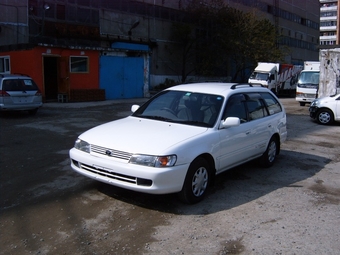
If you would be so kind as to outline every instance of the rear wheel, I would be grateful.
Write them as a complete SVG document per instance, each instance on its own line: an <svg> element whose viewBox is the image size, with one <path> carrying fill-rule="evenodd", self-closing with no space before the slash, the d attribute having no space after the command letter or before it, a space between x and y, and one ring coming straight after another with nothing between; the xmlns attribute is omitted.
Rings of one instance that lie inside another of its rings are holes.
<svg viewBox="0 0 340 255"><path fill-rule="evenodd" d="M266 150L260 158L260 162L263 167L269 167L273 165L279 150L279 143L277 139L278 138L272 137L268 145Z"/></svg>
<svg viewBox="0 0 340 255"><path fill-rule="evenodd" d="M300 102L300 106L305 106L305 102Z"/></svg>
<svg viewBox="0 0 340 255"><path fill-rule="evenodd" d="M330 110L326 109L320 109L317 113L317 118L316 118L318 123L325 125L331 124L334 120L333 114Z"/></svg>
<svg viewBox="0 0 340 255"><path fill-rule="evenodd" d="M207 161L203 158L196 158L191 164L188 170L184 183L182 190L179 194L179 198L184 202L189 204L193 204L201 201L204 197L208 188L210 182L211 172L210 167Z"/></svg>

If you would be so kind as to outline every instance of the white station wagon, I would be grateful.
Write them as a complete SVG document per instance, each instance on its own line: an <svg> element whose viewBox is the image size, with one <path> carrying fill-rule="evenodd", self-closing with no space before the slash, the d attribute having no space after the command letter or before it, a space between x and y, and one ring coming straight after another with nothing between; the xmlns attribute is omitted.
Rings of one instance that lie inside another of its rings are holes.
<svg viewBox="0 0 340 255"><path fill-rule="evenodd" d="M0 112L5 111L27 111L32 115L36 113L39 108L43 105L42 100L42 95L36 84L32 78L28 76L22 75L0 74Z"/></svg>
<svg viewBox="0 0 340 255"><path fill-rule="evenodd" d="M214 83L199 83L174 86L159 93L141 106L133 105L131 109L133 115L101 125L81 134L70 151L71 165L74 170L81 174L99 181L120 187L140 192L155 194L178 193L181 200L187 203L196 203L202 200L216 175L243 163L258 158L263 166L268 167L272 165L280 150L280 144L285 141L287 136L286 121L286 114L284 108L275 95L267 89L258 86L254 87L248 84Z"/></svg>

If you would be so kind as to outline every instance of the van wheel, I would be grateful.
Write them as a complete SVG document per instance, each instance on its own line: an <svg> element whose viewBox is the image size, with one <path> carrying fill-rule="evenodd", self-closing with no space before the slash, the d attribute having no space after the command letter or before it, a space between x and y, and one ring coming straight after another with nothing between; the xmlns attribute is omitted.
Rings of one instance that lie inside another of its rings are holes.
<svg viewBox="0 0 340 255"><path fill-rule="evenodd" d="M331 124L334 120L333 114L330 110L326 109L320 109L317 113L317 118L316 118L318 123L325 125Z"/></svg>
<svg viewBox="0 0 340 255"><path fill-rule="evenodd" d="M277 139L278 138L272 137L270 140L266 150L260 158L260 164L264 167L270 167L273 165L279 150L279 143Z"/></svg>
<svg viewBox="0 0 340 255"><path fill-rule="evenodd" d="M305 106L305 102L300 102L300 106Z"/></svg>
<svg viewBox="0 0 340 255"><path fill-rule="evenodd" d="M184 182L183 187L179 194L180 200L186 203L191 204L197 203L201 201L204 197L207 191L210 181L211 173L210 166L207 161L203 158L196 158L191 164L189 168Z"/></svg>

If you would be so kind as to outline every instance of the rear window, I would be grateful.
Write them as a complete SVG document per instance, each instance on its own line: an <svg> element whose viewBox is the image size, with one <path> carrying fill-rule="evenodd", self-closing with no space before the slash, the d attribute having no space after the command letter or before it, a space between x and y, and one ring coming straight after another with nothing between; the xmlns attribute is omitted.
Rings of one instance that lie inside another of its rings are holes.
<svg viewBox="0 0 340 255"><path fill-rule="evenodd" d="M31 79L5 79L7 80L3 80L3 86L2 90L7 91L33 91L38 90L38 88L34 81Z"/></svg>

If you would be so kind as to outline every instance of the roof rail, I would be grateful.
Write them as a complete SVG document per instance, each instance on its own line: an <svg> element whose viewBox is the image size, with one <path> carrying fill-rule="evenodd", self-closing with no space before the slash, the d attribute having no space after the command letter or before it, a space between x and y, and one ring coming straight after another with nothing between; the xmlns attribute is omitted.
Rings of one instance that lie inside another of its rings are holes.
<svg viewBox="0 0 340 255"><path fill-rule="evenodd" d="M235 84L231 86L231 89L236 89L238 87L246 87L244 86L252 87L252 84L242 83L237 83L239 84Z"/></svg>
<svg viewBox="0 0 340 255"><path fill-rule="evenodd" d="M13 75L18 75L30 77L29 75L20 73L13 73Z"/></svg>
<svg viewBox="0 0 340 255"><path fill-rule="evenodd" d="M239 84L235 84L231 86L231 89L236 89L238 87L248 87L259 86L263 87L263 85L259 83L252 84L246 83L237 83Z"/></svg>

